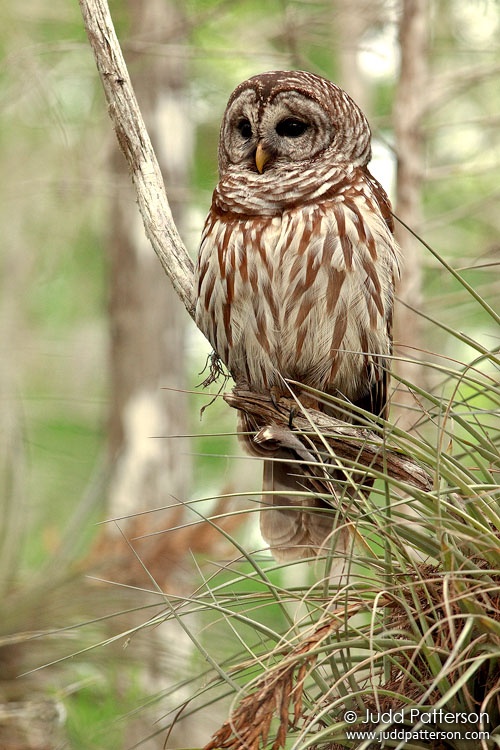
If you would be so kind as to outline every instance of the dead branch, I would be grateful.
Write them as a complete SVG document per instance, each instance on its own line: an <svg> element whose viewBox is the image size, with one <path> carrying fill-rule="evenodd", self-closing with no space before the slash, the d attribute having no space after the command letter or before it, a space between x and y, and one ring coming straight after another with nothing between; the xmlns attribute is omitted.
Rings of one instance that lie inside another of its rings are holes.
<svg viewBox="0 0 500 750"><path fill-rule="evenodd" d="M268 446L274 450L285 448L293 451L303 460L311 460L310 446L313 445L317 451L325 453L325 440L342 464L343 460L365 466L425 491L431 490L433 485L432 478L416 461L393 448L389 448L383 438L365 427L354 426L315 410L308 409L306 414L298 413L293 418L293 431L289 428L290 410L296 411L296 403L290 399L281 399L277 405L267 396L234 388L232 393L225 394L224 399L230 406L246 414L253 423L266 426L260 429L254 439L261 446ZM312 426L319 431L316 435Z"/></svg>
<svg viewBox="0 0 500 750"><path fill-rule="evenodd" d="M113 124L120 147L126 158L137 193L138 203L147 236L166 273L190 315L194 317L194 274L193 263L180 237L172 217L161 172L137 102L106 0L79 0L87 35L93 52L107 101L109 114Z"/></svg>
<svg viewBox="0 0 500 750"><path fill-rule="evenodd" d="M279 726L271 750L279 750L285 747L289 729L295 727L303 714L302 701L306 676L316 663L318 656L318 649L329 636L342 627L345 609L340 612L334 612L327 622L322 622L309 634L304 634L298 643L283 659L281 663L266 670L256 684L255 689L241 701L231 716L218 730L203 750L220 750L224 748L231 750L258 750L267 744L272 721L275 716L279 719ZM361 608L357 602L347 608L350 613Z"/></svg>

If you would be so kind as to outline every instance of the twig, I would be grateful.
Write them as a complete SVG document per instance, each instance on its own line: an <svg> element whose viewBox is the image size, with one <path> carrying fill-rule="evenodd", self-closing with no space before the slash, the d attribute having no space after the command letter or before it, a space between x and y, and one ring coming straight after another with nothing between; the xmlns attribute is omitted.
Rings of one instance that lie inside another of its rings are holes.
<svg viewBox="0 0 500 750"><path fill-rule="evenodd" d="M138 203L147 236L166 273L190 315L194 317L194 278L193 263L180 237L172 217L160 169L136 99L127 69L114 28L106 0L80 0L80 6L88 38L93 52L108 104L108 109L120 147L126 158L137 193Z"/></svg>

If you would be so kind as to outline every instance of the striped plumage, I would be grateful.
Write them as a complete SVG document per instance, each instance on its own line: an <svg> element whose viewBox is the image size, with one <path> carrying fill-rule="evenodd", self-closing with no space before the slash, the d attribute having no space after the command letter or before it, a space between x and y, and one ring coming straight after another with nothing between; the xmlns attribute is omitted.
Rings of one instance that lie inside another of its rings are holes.
<svg viewBox="0 0 500 750"><path fill-rule="evenodd" d="M222 122L219 149L219 179L202 237L198 262L197 322L239 386L262 393L286 393L283 379L295 380L362 406L375 414L386 414L394 282L398 274L398 253L392 233L391 208L384 190L366 169L371 155L369 126L363 114L345 92L327 80L303 71L277 71L256 76L241 84L231 96ZM322 503L292 495L305 489L297 465L285 463L291 457L284 451L276 456L284 461L264 463L264 492L285 492L262 497L267 506L304 506L304 511L268 510L261 514L262 533L277 557L301 557L316 551L333 527L327 516L307 510ZM259 452L254 443L246 438L251 453ZM260 426L242 424L243 429Z"/></svg>

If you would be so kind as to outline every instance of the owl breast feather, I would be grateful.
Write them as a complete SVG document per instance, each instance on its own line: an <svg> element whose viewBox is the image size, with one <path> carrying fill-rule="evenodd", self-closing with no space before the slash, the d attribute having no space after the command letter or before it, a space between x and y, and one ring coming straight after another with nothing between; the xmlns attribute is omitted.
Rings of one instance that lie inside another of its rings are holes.
<svg viewBox="0 0 500 750"><path fill-rule="evenodd" d="M292 379L322 390L337 391L354 400L366 389L367 357L389 355L391 346L387 323L392 301L392 286L397 264L392 236L382 218L375 211L360 223L360 211L337 199L286 210L277 216L252 216L208 217L199 253L197 322L237 382L260 392L282 386L283 378Z"/></svg>

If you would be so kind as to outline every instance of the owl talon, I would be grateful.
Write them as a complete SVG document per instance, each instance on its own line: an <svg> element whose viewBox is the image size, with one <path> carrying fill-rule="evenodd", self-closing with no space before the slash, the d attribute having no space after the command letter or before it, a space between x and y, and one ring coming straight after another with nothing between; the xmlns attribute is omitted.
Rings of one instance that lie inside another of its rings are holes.
<svg viewBox="0 0 500 750"><path fill-rule="evenodd" d="M269 391L270 398L271 402L275 409L279 409L279 402L283 395L280 389L274 386L272 386Z"/></svg>

